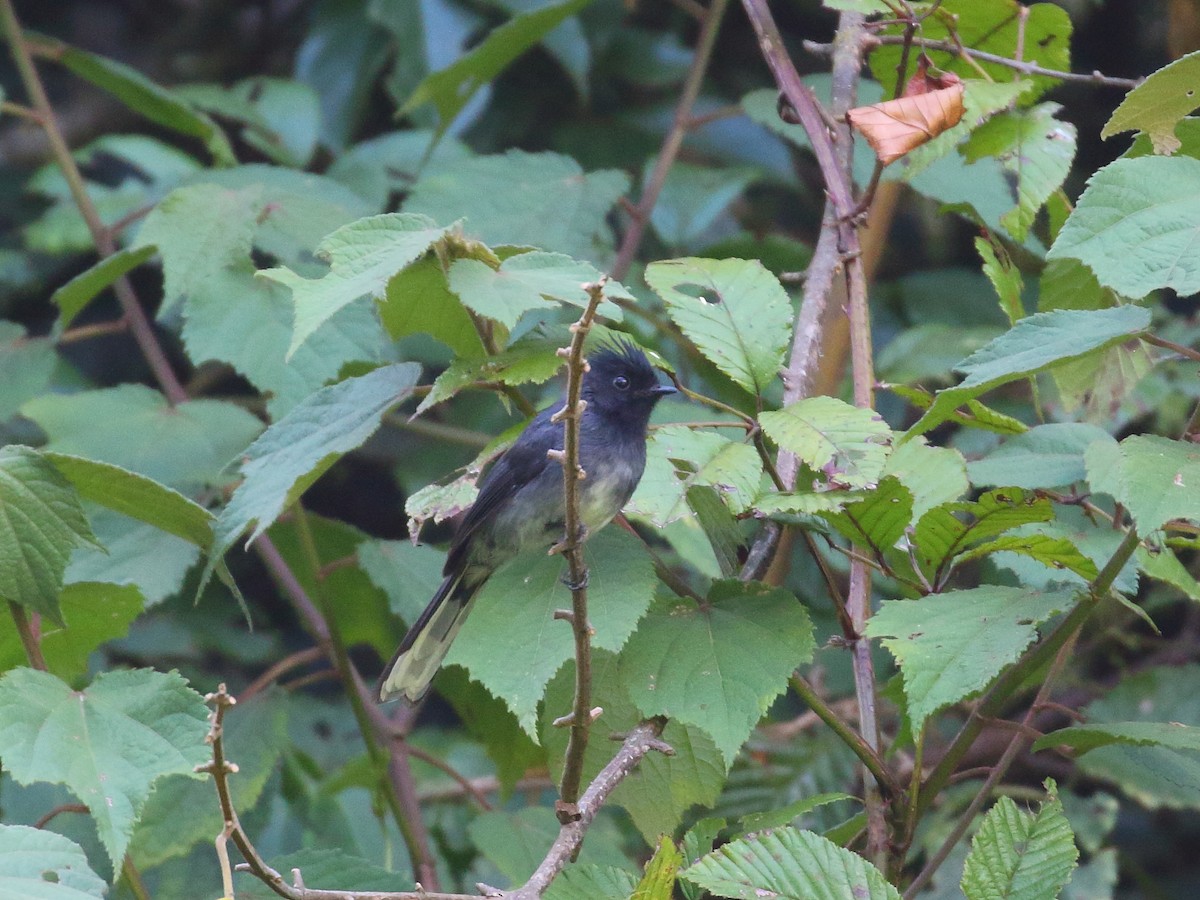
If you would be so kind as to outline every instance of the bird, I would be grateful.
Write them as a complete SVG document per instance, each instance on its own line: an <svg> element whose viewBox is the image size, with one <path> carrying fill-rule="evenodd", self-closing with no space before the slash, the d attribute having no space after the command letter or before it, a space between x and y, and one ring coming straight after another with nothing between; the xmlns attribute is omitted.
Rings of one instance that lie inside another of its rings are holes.
<svg viewBox="0 0 1200 900"><path fill-rule="evenodd" d="M547 453L563 449L564 425L552 418L562 403L538 413L480 481L477 497L457 525L443 570L444 580L426 607L411 626L375 686L380 703L398 697L415 704L426 695L443 660L485 582L502 564L524 551L539 547L549 548L564 536L565 505L562 466ZM628 341L619 338L589 355L580 393L586 405L579 422L579 462L587 476L579 483L580 519L590 535L609 523L631 497L645 470L647 429L654 406L665 396L676 393L676 387L660 382L644 352Z"/></svg>

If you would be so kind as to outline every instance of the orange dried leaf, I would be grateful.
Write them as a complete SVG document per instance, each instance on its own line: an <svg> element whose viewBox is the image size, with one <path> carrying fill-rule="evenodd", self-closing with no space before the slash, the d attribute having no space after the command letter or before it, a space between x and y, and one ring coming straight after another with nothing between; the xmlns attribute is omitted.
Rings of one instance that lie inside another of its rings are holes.
<svg viewBox="0 0 1200 900"><path fill-rule="evenodd" d="M963 98L964 86L960 83L941 89L849 110L846 118L866 139L883 165L887 165L957 124L964 114Z"/></svg>

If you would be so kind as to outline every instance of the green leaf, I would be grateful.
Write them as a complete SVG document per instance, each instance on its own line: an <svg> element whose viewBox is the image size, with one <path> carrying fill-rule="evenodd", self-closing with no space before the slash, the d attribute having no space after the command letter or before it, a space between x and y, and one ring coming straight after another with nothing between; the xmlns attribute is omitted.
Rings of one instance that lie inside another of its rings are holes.
<svg viewBox="0 0 1200 900"><path fill-rule="evenodd" d="M913 495L896 477L884 477L876 489L868 492L865 498L846 504L840 511L820 514L842 534L874 556L881 556L899 541L913 518Z"/></svg>
<svg viewBox="0 0 1200 900"><path fill-rule="evenodd" d="M261 189L254 186L237 189L228 189L214 184L200 183L177 188L165 197L147 216L138 233L134 248L156 247L163 263L164 293L160 316L201 288L215 270L248 259L254 233L264 206Z"/></svg>
<svg viewBox="0 0 1200 900"><path fill-rule="evenodd" d="M113 465L90 459L47 451L44 455L72 485L81 497L153 526L187 541L206 551L212 542L214 516L208 510L181 494L153 480Z"/></svg>
<svg viewBox="0 0 1200 900"><path fill-rule="evenodd" d="M1125 131L1136 130L1148 134L1156 154L1168 156L1180 148L1181 143L1175 132L1176 124L1200 105L1200 100L1196 96L1196 86L1200 79L1200 52L1186 55L1155 72L1130 91L1108 120L1101 132L1101 137L1105 139Z"/></svg>
<svg viewBox="0 0 1200 900"><path fill-rule="evenodd" d="M150 606L178 593L187 574L200 557L200 550L193 544L151 525L131 520L126 516L88 503L88 512L93 531L104 549L80 548L72 554L63 578L68 586L75 583L97 582L136 587L143 606Z"/></svg>
<svg viewBox="0 0 1200 900"><path fill-rule="evenodd" d="M759 419L764 431L783 449L790 451L811 468L824 473L830 483L852 488L868 487L877 483L883 470L892 438L891 430L875 410L858 408L832 397L818 396L798 401L780 410L760 413Z"/></svg>
<svg viewBox="0 0 1200 900"><path fill-rule="evenodd" d="M356 891L369 892L397 891L412 888L412 877L401 870L386 868L368 859L338 850L314 848L307 848L295 852L269 858L269 864L277 871L292 873L295 869L303 873L305 887L310 890L324 890L336 893ZM268 900L278 895L250 873L236 872L235 877L236 896L248 900Z"/></svg>
<svg viewBox="0 0 1200 900"><path fill-rule="evenodd" d="M236 404L213 400L190 400L171 407L159 392L143 385L124 384L117 387L65 395L45 395L25 403L21 413L37 422L50 438L45 450L109 463L183 490L222 484L227 465L241 454L262 429L261 421Z"/></svg>
<svg viewBox="0 0 1200 900"><path fill-rule="evenodd" d="M724 845L685 870L681 875L718 896L751 900L774 896L785 900L841 900L852 897L856 900L900 900L900 894L885 878L881 872L860 856L812 832L787 827L754 835L749 835Z"/></svg>
<svg viewBox="0 0 1200 900"><path fill-rule="evenodd" d="M1152 550L1143 545L1137 549L1136 558L1139 570L1150 577L1168 584L1192 600L1200 602L1200 582L1183 564L1175 553L1167 548Z"/></svg>
<svg viewBox="0 0 1200 900"><path fill-rule="evenodd" d="M435 524L455 517L471 506L478 495L477 480L479 476L477 472L468 472L446 485L431 484L411 494L406 500L405 511L409 517L409 533L415 535L419 535L424 522L432 519Z"/></svg>
<svg viewBox="0 0 1200 900"><path fill-rule="evenodd" d="M776 278L758 262L734 259L718 260L686 258L653 263L646 267L646 283L663 298L672 319L705 356L734 381L751 393L760 394L774 381L782 366L791 331L792 307L788 296Z"/></svg>
<svg viewBox="0 0 1200 900"><path fill-rule="evenodd" d="M435 381L430 391L418 406L414 415L418 415L454 396L462 389L477 383L498 383L511 385L544 383L558 374L563 367L563 359L555 352L564 342L535 337L518 342L499 354L478 358L456 359Z"/></svg>
<svg viewBox="0 0 1200 900"><path fill-rule="evenodd" d="M218 519L212 559L219 559L248 527L253 526L248 542L253 541L322 474L345 453L358 447L376 431L385 412L408 396L420 375L420 366L409 362L386 366L317 391L271 427L246 450L241 470L243 481Z"/></svg>
<svg viewBox="0 0 1200 900"><path fill-rule="evenodd" d="M1114 783L1128 796L1147 808L1200 809L1200 752L1165 745L1143 746L1119 741L1092 750L1081 757L1075 765L1086 777ZM1123 730L1136 723L1177 723L1194 728L1200 727L1200 665L1154 667L1124 677L1117 686L1082 710L1089 728L1119 724Z"/></svg>
<svg viewBox="0 0 1200 900"><path fill-rule="evenodd" d="M83 900L87 898L104 898L108 886L90 867L83 849L66 837L49 830L20 825L0 824L0 896L30 900Z"/></svg>
<svg viewBox="0 0 1200 900"><path fill-rule="evenodd" d="M562 0L519 15L492 31L481 43L449 66L425 77L398 112L402 117L426 102L434 103L438 111L440 131L446 130L480 87L490 82L514 60L539 42L562 22L585 7L591 0Z"/></svg>
<svg viewBox="0 0 1200 900"><path fill-rule="evenodd" d="M528 734L535 737L537 707L547 684L566 660L574 656L574 643L569 625L554 619L554 611L570 606L570 593L561 583L563 564L559 557L550 557L541 549L525 553L498 569L477 595L475 606L447 656L446 663L462 665L494 695L504 700ZM614 652L620 650L649 606L656 582L653 564L640 540L616 528L601 531L586 542L585 555L589 570L588 617L594 632L593 647Z"/></svg>
<svg viewBox="0 0 1200 900"><path fill-rule="evenodd" d="M924 437L918 437L893 448L887 459L883 472L884 477L895 476L912 495L913 518L918 519L935 506L956 500L969 490L967 476L968 467L961 452L955 449L931 446Z"/></svg>
<svg viewBox="0 0 1200 900"><path fill-rule="evenodd" d="M648 444L648 461L642 480L626 508L627 514L645 517L660 528L690 514L687 499L688 490L697 486L713 487L734 513L739 514L748 509L758 491L761 475L761 462L755 449L748 444L732 441L715 432L694 430L683 426L665 426L655 430Z"/></svg>
<svg viewBox="0 0 1200 900"><path fill-rule="evenodd" d="M724 782L727 768L720 752L701 729L675 721L668 721L662 737L676 752L672 757L654 751L643 758L637 769L618 786L611 796L612 802L625 808L648 843L656 842L660 835L673 833L685 813L697 804L708 807L716 800ZM618 679L618 660L611 654L599 650L593 654L593 703L604 711L596 726L601 732L620 733L631 729L643 719ZM541 738L547 750L552 775L556 780L560 777L568 736L567 729L553 727L552 720L571 710L574 687L574 664L569 661L548 685L540 721ZM584 762L584 782L588 783L613 756L616 746L608 741L591 740L588 745Z"/></svg>
<svg viewBox="0 0 1200 900"><path fill-rule="evenodd" d="M1082 311L1062 310L1036 314L1021 320L1008 332L1000 336L959 364L956 369L967 376L958 386L938 392L932 405L905 435L905 440L928 431L951 418L958 407L1000 385L1026 377L1065 361L1075 359L1136 337L1150 327L1150 310L1136 306L1122 306L1111 309Z"/></svg>
<svg viewBox="0 0 1200 900"><path fill-rule="evenodd" d="M744 816L738 824L740 834L744 835L789 825L801 816L827 805L844 801L857 801L854 796L840 792L830 792L807 797L773 810Z"/></svg>
<svg viewBox="0 0 1200 900"><path fill-rule="evenodd" d="M472 820L468 828L471 840L497 869L516 886L524 883L542 860L561 829L552 809L544 806L527 806L515 812L496 810L485 812ZM585 865L600 866L621 866L628 864L619 847L619 838L610 824L602 818L597 821L596 841L586 841L580 853L580 862Z"/></svg>
<svg viewBox="0 0 1200 900"><path fill-rule="evenodd" d="M1017 553L1031 558L1052 569L1071 571L1088 583L1098 575L1097 565L1065 538L1032 532L1023 534L1007 534L978 545L957 557L955 563L959 564L998 552Z"/></svg>
<svg viewBox="0 0 1200 900"><path fill-rule="evenodd" d="M723 580L715 581L703 606L678 596L657 601L622 653L620 675L638 709L646 716L662 715L702 729L712 737L729 765L773 699L786 689L788 679L798 666L810 661L815 647L809 614L790 592L756 583Z"/></svg>
<svg viewBox="0 0 1200 900"><path fill-rule="evenodd" d="M29 338L24 327L12 322L0 320L0 422L10 419L25 402L45 391L56 369L58 358L53 341L46 338Z"/></svg>
<svg viewBox="0 0 1200 900"><path fill-rule="evenodd" d="M559 154L510 150L503 154L477 157L428 168L413 188L404 206L406 212L424 214L439 222L464 218L464 233L491 246L530 246L603 265L612 255L612 237L604 220L616 202L628 191L629 177L622 171L604 170L585 173L575 159Z"/></svg>
<svg viewBox="0 0 1200 900"><path fill-rule="evenodd" d="M348 362L378 362L388 341L368 297L352 302L323 323L288 359L287 352L293 333L294 307L285 287L257 278L248 258L240 264L213 271L189 298L184 313L182 336L190 358L196 363L211 359L228 363L268 397L266 407L276 421L338 374Z"/></svg>
<svg viewBox="0 0 1200 900"><path fill-rule="evenodd" d="M310 86L293 80L260 76L242 80L229 88L205 84L189 85L176 91L195 106L224 119L242 123L247 126L242 133L242 140L280 165L303 169L310 163L316 146L320 124L319 98Z"/></svg>
<svg viewBox="0 0 1200 900"><path fill-rule="evenodd" d="M366 541L359 545L357 553L359 565L375 585L387 595L391 611L408 623L414 622L443 581L442 570L446 554L426 545L414 545L408 540L394 541Z"/></svg>
<svg viewBox="0 0 1200 900"><path fill-rule="evenodd" d="M994 584L973 589L930 595L918 600L885 601L867 624L867 635L880 639L897 660L904 675L904 689L915 734L929 717L947 706L978 694L1037 638L1036 625L1074 606L1075 590L1061 588L1040 592Z"/></svg>
<svg viewBox="0 0 1200 900"><path fill-rule="evenodd" d="M1025 315L1022 299L1023 283L1020 271L1013 262L1002 243L990 236L975 238L975 247L983 261L982 270L997 293L1001 307L1009 321L1010 327Z"/></svg>
<svg viewBox="0 0 1200 900"><path fill-rule="evenodd" d="M587 306L589 297L583 289L584 284L598 281L602 274L588 263L577 261L563 254L534 251L511 256L503 262L498 270L477 259L459 259L452 264L449 271L449 287L466 306L478 314L497 321L512 329L522 315L530 310L546 309L558 299L579 307ZM619 283L606 284L605 296L634 299ZM603 303L599 313L619 322L622 312L614 303Z"/></svg>
<svg viewBox="0 0 1200 900"><path fill-rule="evenodd" d="M484 357L485 350L472 317L457 296L450 291L441 261L434 257L418 260L388 281L385 297L378 305L380 319L389 336L394 340L420 333L429 334L450 348L460 360Z"/></svg>
<svg viewBox="0 0 1200 900"><path fill-rule="evenodd" d="M200 139L219 165L232 165L235 161L234 154L223 132L206 116L198 112L172 92L150 80L136 70L120 62L64 45L55 56L55 60L80 77L114 96L132 110L158 125L188 136Z"/></svg>
<svg viewBox="0 0 1200 900"><path fill-rule="evenodd" d="M369 295L378 300L385 296L388 283L395 275L420 257L449 230L422 216L393 213L365 218L341 227L325 238L317 249L317 255L330 262L330 270L319 279L308 279L284 267L263 270L259 275L291 288L295 305L295 329L288 353L289 359L310 335L338 311L360 297Z"/></svg>
<svg viewBox="0 0 1200 900"><path fill-rule="evenodd" d="M154 255L155 249L152 245L123 248L104 258L54 291L50 299L60 308L59 327L66 328L94 297L129 272Z"/></svg>
<svg viewBox="0 0 1200 900"><path fill-rule="evenodd" d="M996 536L1006 531L1029 523L1050 521L1054 514L1050 500L1013 488L993 490L982 495L977 501L948 503L932 509L918 521L914 536L917 557L928 575L936 580L944 575L953 559L973 544Z"/></svg>
<svg viewBox="0 0 1200 900"><path fill-rule="evenodd" d="M1084 453L1091 444L1097 441L1114 444L1115 440L1103 429L1084 423L1052 423L1036 426L1023 434L1011 437L981 459L967 463L967 472L974 485L1011 485L1029 490L1060 487L1083 481L1086 476Z"/></svg>
<svg viewBox="0 0 1200 900"><path fill-rule="evenodd" d="M1017 207L1001 217L1001 221L1019 243L1025 240L1039 210L1054 191L1061 187L1069 171L1075 153L1076 127L1053 117L1063 107L1056 103L1043 103L1031 108L999 113L975 130L964 146L963 153L968 163L973 163L986 156L996 157L1004 168L1016 181Z"/></svg>
<svg viewBox="0 0 1200 900"><path fill-rule="evenodd" d="M1191 249L1195 233L1200 224L1200 207L1190 201L1200 187L1200 160L1184 157L1143 157L1116 160L1093 175L1050 251L1047 259L1076 258L1089 267L1101 284L1127 297L1140 298L1156 289L1170 288L1183 295L1200 291L1200 264Z"/></svg>
<svg viewBox="0 0 1200 900"><path fill-rule="evenodd" d="M128 850L137 868L144 870L185 853L200 842L208 843L222 828L220 807L212 801L216 790L208 773L201 779L181 774L171 776L156 784L137 823ZM254 808L266 787L284 750L288 747L285 697L266 692L254 696L228 713L223 724L223 745L228 759L235 761L238 768L231 792L235 810L244 815ZM305 880L308 885L310 873L305 869ZM187 810L189 815L181 816L180 810Z"/></svg>
<svg viewBox="0 0 1200 900"><path fill-rule="evenodd" d="M683 860L683 855L668 835L662 835L651 859L646 865L644 874L629 900L672 900L678 872Z"/></svg>
<svg viewBox="0 0 1200 900"><path fill-rule="evenodd" d="M655 231L669 247L678 250L696 246L720 219L725 210L740 197L747 186L756 179L757 173L751 169L726 167L712 168L678 162L669 169L666 180L651 211L650 221ZM646 160L643 183L648 183L657 160L653 157Z"/></svg>
<svg viewBox="0 0 1200 900"><path fill-rule="evenodd" d="M1062 745L1070 746L1079 756L1099 747L1115 744L1123 744L1139 746L1158 746L1176 750L1200 752L1200 728L1176 722L1151 722L1137 721L1106 724L1091 724L1068 727L1044 735L1034 743L1033 749L1037 751Z"/></svg>
<svg viewBox="0 0 1200 900"><path fill-rule="evenodd" d="M1078 854L1073 835L1052 780L1046 783L1049 796L1036 813L1023 812L1010 797L1001 797L985 817L971 844L971 851L966 860L961 887L968 900L1041 900L1058 896L1077 864Z"/></svg>
<svg viewBox="0 0 1200 900"><path fill-rule="evenodd" d="M98 546L74 489L52 464L29 447L9 446L0 450L0 598L27 607L63 625L58 596L67 562L73 549L82 546Z"/></svg>
<svg viewBox="0 0 1200 900"><path fill-rule="evenodd" d="M1153 435L1134 435L1118 443L1097 442L1089 446L1085 454L1089 483L1092 490L1107 493L1129 510L1140 533L1146 536L1174 518L1200 522L1200 446Z"/></svg>
<svg viewBox="0 0 1200 900"><path fill-rule="evenodd" d="M91 582L66 584L57 598L65 628L43 620L40 635L40 646L50 672L64 679L74 679L87 672L88 656L105 642L125 636L131 623L144 611L144 599L136 586ZM14 627L0 631L0 670L8 670L27 663L26 654Z"/></svg>
<svg viewBox="0 0 1200 900"><path fill-rule="evenodd" d="M100 673L88 688L78 693L52 675L28 669L14 669L0 678L0 741L7 770L18 783L27 785L39 781L65 784L89 809L114 867L119 869L133 828L154 782L166 774L189 774L210 756L206 741L208 711L201 697L187 686L182 676L143 670L125 670Z"/></svg>

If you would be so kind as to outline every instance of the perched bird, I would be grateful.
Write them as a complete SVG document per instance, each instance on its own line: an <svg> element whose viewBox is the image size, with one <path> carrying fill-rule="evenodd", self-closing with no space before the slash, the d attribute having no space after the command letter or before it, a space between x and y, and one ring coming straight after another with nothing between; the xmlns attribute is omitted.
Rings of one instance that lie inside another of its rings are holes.
<svg viewBox="0 0 1200 900"><path fill-rule="evenodd" d="M565 512L562 467L546 453L563 448L564 426L551 420L561 403L540 412L480 481L478 496L457 527L443 571L445 578L437 592L408 632L376 685L381 702L401 695L412 703L424 696L483 584L502 564L526 549L551 546L563 537ZM579 485L581 517L590 534L606 525L628 501L643 474L646 460L646 437L649 418L658 399L676 392L673 386L660 383L642 350L624 341L591 354L580 394L587 404L580 421L580 463L587 476Z"/></svg>

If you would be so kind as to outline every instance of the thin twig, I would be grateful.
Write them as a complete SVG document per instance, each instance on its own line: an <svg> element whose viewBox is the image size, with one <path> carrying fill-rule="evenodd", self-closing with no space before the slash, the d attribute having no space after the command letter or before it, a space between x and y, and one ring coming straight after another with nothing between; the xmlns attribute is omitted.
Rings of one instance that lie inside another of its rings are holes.
<svg viewBox="0 0 1200 900"><path fill-rule="evenodd" d="M24 607L13 601L8 601L8 607L30 666L35 669L42 671L49 670L41 649L39 631L30 620Z"/></svg>
<svg viewBox="0 0 1200 900"><path fill-rule="evenodd" d="M66 143L31 55L30 48L10 0L0 0L0 17L7 35L13 59L33 108L37 113L53 154L101 257L108 257L118 250L113 235L104 224L88 192L82 175ZM135 341L170 404L175 405L187 400L187 394L173 370L127 277L123 276L114 283L113 287Z"/></svg>
<svg viewBox="0 0 1200 900"><path fill-rule="evenodd" d="M58 336L57 341L59 345L69 344L84 340L124 333L130 329L127 320L123 317L115 320L91 324L68 329Z"/></svg>
<svg viewBox="0 0 1200 900"><path fill-rule="evenodd" d="M271 686L283 675L298 667L310 665L325 657L325 650L319 647L311 647L306 649L290 654L272 665L241 692L243 702L247 700Z"/></svg>
<svg viewBox="0 0 1200 900"><path fill-rule="evenodd" d="M1169 350L1185 358L1195 361L1200 362L1200 351L1173 341L1150 334L1146 334L1141 337L1146 342L1164 349Z"/></svg>
<svg viewBox="0 0 1200 900"><path fill-rule="evenodd" d="M36 829L42 829L60 814L69 813L87 814L91 811L85 804L75 803L67 803L54 807L37 820L32 826Z"/></svg>
<svg viewBox="0 0 1200 900"><path fill-rule="evenodd" d="M729 0L714 0L704 13L703 22L691 63L675 113L672 125L660 149L653 169L647 181L611 268L612 277L619 281L626 276L639 248L652 211L691 124L691 111L697 98L715 46L716 37Z"/></svg>
<svg viewBox="0 0 1200 900"><path fill-rule="evenodd" d="M912 44L924 50L940 51L957 56L963 55L975 63L984 62L1004 66L1024 75L1051 77L1066 82L1086 83L1126 90L1131 90L1143 80L1107 76L1097 70L1090 73L1076 73L1050 69L1039 65L968 47L956 45L953 41L913 38ZM865 49L879 45L901 45L904 41L904 35L876 35L863 38ZM812 54L827 56L833 52L833 45L809 41L804 41L804 48Z"/></svg>
<svg viewBox="0 0 1200 900"><path fill-rule="evenodd" d="M560 453L550 452L562 465L565 514L564 539L554 548L563 554L568 566L568 581L572 596L571 624L575 646L575 688L570 730L557 810L560 821L565 824L576 818L585 754L592 722L591 695L591 627L588 619L587 588L588 571L583 553L583 544L587 536L580 509L580 483L586 476L580 465L580 423L587 404L581 399L582 385L587 366L583 353L584 343L594 321L597 309L604 298L606 277L584 286L590 300L580 319L571 327L572 339L570 346L557 351L566 358L567 374L566 404L551 420L562 421L564 430L563 449Z"/></svg>
<svg viewBox="0 0 1200 900"><path fill-rule="evenodd" d="M406 743L406 751L409 755L430 765L447 775L460 786L464 794L471 797L484 811L490 811L494 808L482 791L477 788L475 784L443 759L410 743Z"/></svg>

